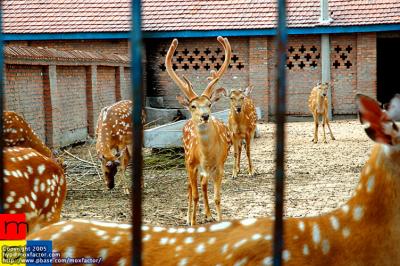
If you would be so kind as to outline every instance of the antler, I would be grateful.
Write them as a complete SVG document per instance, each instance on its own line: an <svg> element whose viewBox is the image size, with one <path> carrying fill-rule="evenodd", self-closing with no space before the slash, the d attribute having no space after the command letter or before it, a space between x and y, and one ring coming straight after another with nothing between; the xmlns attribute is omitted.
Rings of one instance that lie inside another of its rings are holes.
<svg viewBox="0 0 400 266"><path fill-rule="evenodd" d="M172 58L176 49L178 45L178 40L174 39L172 42L167 54L166 57L165 63L166 69L169 75L172 79L186 96L189 100L190 101L199 96L194 92L192 87L189 81L184 77L185 81L182 81L178 76L173 69L172 64Z"/></svg>
<svg viewBox="0 0 400 266"><path fill-rule="evenodd" d="M211 75L212 76L207 79L211 80L207 87L204 91L202 95L204 95L210 98L212 94L213 90L213 88L216 83L226 71L230 63L231 59L231 47L229 42L227 38L224 38L220 36L216 39L221 43L225 51L225 60L223 64L220 69L216 72L213 70L211 71Z"/></svg>

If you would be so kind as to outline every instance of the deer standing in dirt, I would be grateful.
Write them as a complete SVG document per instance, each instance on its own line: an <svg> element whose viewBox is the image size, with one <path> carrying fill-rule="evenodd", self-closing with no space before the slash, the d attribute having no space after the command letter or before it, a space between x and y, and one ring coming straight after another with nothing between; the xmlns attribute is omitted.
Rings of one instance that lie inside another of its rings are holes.
<svg viewBox="0 0 400 266"><path fill-rule="evenodd" d="M309 97L308 103L309 109L313 116L314 122L314 137L312 141L317 144L318 140L318 134L319 116L322 115L323 138L324 143L327 143L326 139L325 128L325 124L327 124L330 134L332 140L335 140L332 131L330 127L328 115L328 100L327 95L328 87L328 83L322 83L324 84L319 84L311 90L311 93Z"/></svg>
<svg viewBox="0 0 400 266"><path fill-rule="evenodd" d="M250 154L251 146L255 133L257 117L256 110L253 101L249 96L254 86L248 86L245 90L239 89L234 89L229 92L230 102L230 112L228 122L228 127L232 133L233 137L234 155L235 161L234 163L232 177L236 178L240 170L240 160L242 148L242 142L244 138L246 143L245 145L249 168L248 169L249 176L254 176L254 170Z"/></svg>
<svg viewBox="0 0 400 266"><path fill-rule="evenodd" d="M4 157L4 170L3 174L4 190L4 196L3 200L5 213L13 214L20 213L25 213L30 233L34 232L47 225L59 221L61 210L66 194L66 179L62 169L56 162L40 153L36 149L21 147L9 147L3 149Z"/></svg>
<svg viewBox="0 0 400 266"><path fill-rule="evenodd" d="M16 146L21 147L30 147L34 149L46 157L51 158L61 166L64 167L62 158L56 157L57 152L53 151L53 152L45 145L33 130L30 125L26 122L24 118L15 112L11 111L3 111L3 123L4 127L3 130L4 142L6 147L12 147Z"/></svg>
<svg viewBox="0 0 400 266"><path fill-rule="evenodd" d="M123 100L102 109L98 118L96 132L96 150L102 166L102 171L105 178L106 184L109 189L113 189L115 185L114 179L119 167L121 168L120 180L123 184L124 193L129 195L129 189L126 183L125 172L132 154L132 123L131 119L132 105L132 101L128 100Z"/></svg>
<svg viewBox="0 0 400 266"><path fill-rule="evenodd" d="M207 189L209 177L214 180L214 199L216 206L218 222L221 218L220 199L221 188L221 184L224 173L224 164L226 160L230 146L231 138L228 130L224 123L211 116L211 107L221 96L223 89L214 90L214 86L228 68L231 57L231 46L226 38L218 37L218 39L225 51L225 60L218 72L212 71L209 84L200 96L196 94L190 81L185 77L179 78L173 69L172 64L172 58L178 44L177 38L173 40L166 56L166 69L169 75L185 95L176 97L181 104L191 112L191 118L185 125L183 129L183 142L185 153L185 163L188 175L188 202L187 223L191 225L196 224L196 217L198 201L199 199L197 185L197 179L199 174L204 199L206 220L212 219L208 202Z"/></svg>
<svg viewBox="0 0 400 266"><path fill-rule="evenodd" d="M400 265L400 130L392 119L400 119L400 94L393 99L389 112L382 111L376 101L366 96L358 95L361 122L367 126L366 134L377 143L361 172L359 184L351 199L337 209L319 216L299 218L288 218L284 220L284 242L283 259L284 265L305 266L333 265L337 266L360 265L385 266ZM272 252L273 218L249 218L241 220L225 221L208 225L185 228L150 226L143 225L143 265L272 265L273 261ZM52 225L31 236L30 239L53 239L53 248L64 253L72 250L75 257L90 256L95 257L101 254L106 254L105 260L123 265L129 264L132 252L129 248L122 248L131 235L131 225L125 225L77 220Z"/></svg>

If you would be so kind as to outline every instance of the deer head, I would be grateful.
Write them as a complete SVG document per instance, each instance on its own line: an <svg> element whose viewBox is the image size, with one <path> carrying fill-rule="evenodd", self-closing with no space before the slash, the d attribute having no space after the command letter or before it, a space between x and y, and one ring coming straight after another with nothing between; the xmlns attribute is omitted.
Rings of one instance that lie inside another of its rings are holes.
<svg viewBox="0 0 400 266"><path fill-rule="evenodd" d="M249 96L252 91L254 87L255 86L250 86L244 89L232 89L229 94L230 99L230 103L231 109L232 110L237 113L240 113L242 109L242 107L245 101L245 98Z"/></svg>
<svg viewBox="0 0 400 266"><path fill-rule="evenodd" d="M100 155L101 162L103 174L104 178L105 176L105 181L108 188L109 189L113 189L115 185L115 180L114 182L115 174L116 176L118 170L118 166L121 164L120 159L123 155L123 151L121 152L117 151L116 153L110 156L104 155Z"/></svg>
<svg viewBox="0 0 400 266"><path fill-rule="evenodd" d="M182 91L184 95L182 96L177 96L179 103L188 109L191 113L193 121L198 125L207 124L211 113L212 104L219 100L221 95L225 91L222 89L213 90L215 85L228 68L231 58L231 47L227 38L219 36L217 39L223 47L225 52L225 60L221 68L217 71L212 70L209 78L210 82L204 90L202 94L198 96L193 89L192 83L183 75L183 80L179 78L173 69L172 64L172 57L178 45L178 39L173 40L166 56L166 69L169 75Z"/></svg>
<svg viewBox="0 0 400 266"><path fill-rule="evenodd" d="M328 83L324 82L326 83L318 83L317 86L318 90L318 94L320 98L323 98L327 96L328 88Z"/></svg>

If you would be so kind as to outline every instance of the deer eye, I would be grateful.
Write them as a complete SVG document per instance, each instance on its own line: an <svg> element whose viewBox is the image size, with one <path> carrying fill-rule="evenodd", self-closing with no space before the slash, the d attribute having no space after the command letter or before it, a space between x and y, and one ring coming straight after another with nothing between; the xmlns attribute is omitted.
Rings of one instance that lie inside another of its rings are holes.
<svg viewBox="0 0 400 266"><path fill-rule="evenodd" d="M211 104L212 106L211 102L208 106L210 107L208 108L211 108Z"/></svg>
<svg viewBox="0 0 400 266"><path fill-rule="evenodd" d="M197 107L194 105L192 105L191 108L194 109Z"/></svg>
<svg viewBox="0 0 400 266"><path fill-rule="evenodd" d="M244 97L239 98L242 100L244 100Z"/></svg>

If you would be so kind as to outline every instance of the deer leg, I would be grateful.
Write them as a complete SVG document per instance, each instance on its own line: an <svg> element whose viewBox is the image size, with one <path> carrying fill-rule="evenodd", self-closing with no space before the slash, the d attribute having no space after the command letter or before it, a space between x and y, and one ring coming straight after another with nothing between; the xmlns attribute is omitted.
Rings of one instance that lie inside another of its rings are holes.
<svg viewBox="0 0 400 266"><path fill-rule="evenodd" d="M221 205L220 207L221 199L221 187L222 179L224 174L224 170L223 168L221 169L217 169L216 174L214 180L214 198L217 214L217 221L221 221Z"/></svg>
<svg viewBox="0 0 400 266"><path fill-rule="evenodd" d="M124 154L122 159L121 170L121 174L123 189L125 195L129 195L129 187L127 185L126 177L125 175L126 169L128 165L129 161L129 156L128 154Z"/></svg>
<svg viewBox="0 0 400 266"><path fill-rule="evenodd" d="M190 219L190 225L192 225L192 226L196 224L196 219L197 209L199 198L197 186L197 169L191 169L187 172L189 172L189 178L191 189L191 194L193 202L193 208Z"/></svg>
<svg viewBox="0 0 400 266"><path fill-rule="evenodd" d="M252 134L247 134L246 139L246 153L248 161L248 166L249 176L252 177L254 176L254 171L252 162L250 153L252 138L253 140L252 136L254 135L254 132L250 133Z"/></svg>
<svg viewBox="0 0 400 266"><path fill-rule="evenodd" d="M328 127L330 134L332 140L335 140L335 137L334 137L331 129L330 126L328 117L324 118L326 119L326 123Z"/></svg>
<svg viewBox="0 0 400 266"><path fill-rule="evenodd" d="M323 142L326 143L327 143L326 138L325 126L326 120L326 114L323 114L322 120L323 136Z"/></svg>
<svg viewBox="0 0 400 266"><path fill-rule="evenodd" d="M318 142L318 127L319 119L318 114L314 113L313 115L314 119L314 135L313 142L316 143Z"/></svg>
<svg viewBox="0 0 400 266"><path fill-rule="evenodd" d="M240 161L239 156L239 142L241 141L234 137L233 139L234 153L234 163L233 167L232 178L236 178L238 176Z"/></svg>
<svg viewBox="0 0 400 266"><path fill-rule="evenodd" d="M201 183L203 198L204 199L205 213L206 221L212 221L212 217L209 205L208 198L208 193L207 189L208 185L208 180L207 176L202 175L201 178Z"/></svg>
<svg viewBox="0 0 400 266"><path fill-rule="evenodd" d="M190 182L188 185L188 194L187 192L188 199L188 203L187 220L187 225L190 225L190 221L192 206L192 188Z"/></svg>

